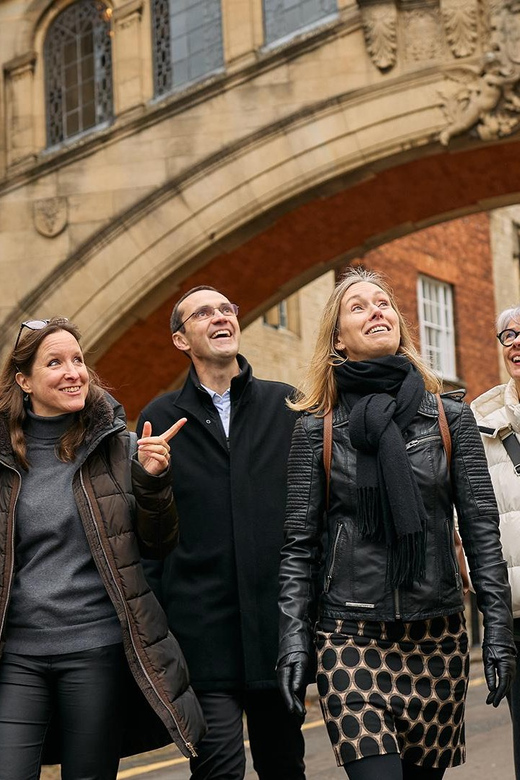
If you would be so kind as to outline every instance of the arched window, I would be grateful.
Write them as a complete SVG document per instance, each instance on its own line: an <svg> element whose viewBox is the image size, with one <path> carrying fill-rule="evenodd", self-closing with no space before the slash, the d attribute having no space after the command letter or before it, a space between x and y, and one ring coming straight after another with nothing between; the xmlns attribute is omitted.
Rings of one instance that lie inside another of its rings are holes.
<svg viewBox="0 0 520 780"><path fill-rule="evenodd" d="M156 97L165 94L172 90L200 79L223 67L224 63L222 33L221 0L152 0L154 64L154 89Z"/></svg>
<svg viewBox="0 0 520 780"><path fill-rule="evenodd" d="M57 16L47 34L44 51L45 61L47 126L47 144L52 146L112 118L112 70L110 18L112 10L97 0L79 0Z"/></svg>
<svg viewBox="0 0 520 780"><path fill-rule="evenodd" d="M265 39L266 44L272 43L291 35L306 27L315 23L337 12L337 0L263 0L264 10L264 17Z"/></svg>

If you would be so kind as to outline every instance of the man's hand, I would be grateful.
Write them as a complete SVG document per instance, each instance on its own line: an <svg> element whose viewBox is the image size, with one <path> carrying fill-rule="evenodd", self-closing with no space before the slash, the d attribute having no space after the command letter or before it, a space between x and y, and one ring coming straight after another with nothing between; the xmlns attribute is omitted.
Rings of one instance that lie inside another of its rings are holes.
<svg viewBox="0 0 520 780"><path fill-rule="evenodd" d="M164 471L169 467L170 459L170 447L168 443L178 432L183 426L187 422L187 418L182 418L161 435L157 436L152 436L152 426L150 422L146 421L143 426L142 435L137 444L138 448L137 453L139 462L147 472L153 475L158 475Z"/></svg>
<svg viewBox="0 0 520 780"><path fill-rule="evenodd" d="M277 667L277 678L280 691L285 704L291 714L295 714L303 720L306 714L306 710L304 704L304 693L305 689L304 680L309 661L307 653L300 651L296 651L288 654L282 658Z"/></svg>
<svg viewBox="0 0 520 780"><path fill-rule="evenodd" d="M491 704L496 708L508 692L515 677L516 665L516 660L514 651L509 647L497 645L483 645L483 662L485 677L489 692L486 700L486 704Z"/></svg>

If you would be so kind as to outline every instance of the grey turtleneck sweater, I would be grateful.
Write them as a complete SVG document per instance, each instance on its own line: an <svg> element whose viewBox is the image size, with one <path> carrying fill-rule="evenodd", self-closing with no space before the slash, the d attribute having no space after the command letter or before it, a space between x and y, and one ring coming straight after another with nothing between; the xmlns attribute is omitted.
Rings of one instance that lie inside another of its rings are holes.
<svg viewBox="0 0 520 780"><path fill-rule="evenodd" d="M121 629L113 606L108 596L93 559L73 495L72 482L74 474L85 457L85 451L80 449L74 462L64 464L56 456L55 445L70 423L72 415L67 414L48 418L30 414L25 430L28 459L31 465L27 472L22 471L22 482L15 519L15 573L7 621L6 651L28 655L44 655L70 653L121 642Z"/></svg>

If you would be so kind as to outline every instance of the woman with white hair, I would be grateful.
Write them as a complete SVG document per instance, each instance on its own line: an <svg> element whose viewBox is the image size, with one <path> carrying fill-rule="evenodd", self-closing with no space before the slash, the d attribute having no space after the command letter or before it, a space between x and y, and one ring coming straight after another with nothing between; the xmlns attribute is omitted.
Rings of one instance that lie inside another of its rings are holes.
<svg viewBox="0 0 520 780"><path fill-rule="evenodd" d="M507 383L498 385L487 391L472 402L471 407L479 425L500 515L500 534L511 586L514 622L514 634L517 650L520 650L520 419L520 306L504 309L497 318L496 325L497 337L501 344L503 361L510 378ZM516 779L520 780L520 675L517 675L508 697L513 726L513 739Z"/></svg>
<svg viewBox="0 0 520 780"><path fill-rule="evenodd" d="M389 287L379 274L352 268L336 287L324 311L307 385L298 401L288 405L303 412L295 427L289 462L287 511L281 563L279 685L289 709L303 714L302 687L317 654L317 683L322 709L338 765L343 765L350 780L440 780L447 769L465 761L464 712L469 666L462 582L455 552L453 511L455 506L479 607L484 616L483 660L488 692L487 702L497 706L510 687L516 665L507 570L500 546L498 513L481 441L471 409L458 398L439 398L439 380L422 361Z"/></svg>

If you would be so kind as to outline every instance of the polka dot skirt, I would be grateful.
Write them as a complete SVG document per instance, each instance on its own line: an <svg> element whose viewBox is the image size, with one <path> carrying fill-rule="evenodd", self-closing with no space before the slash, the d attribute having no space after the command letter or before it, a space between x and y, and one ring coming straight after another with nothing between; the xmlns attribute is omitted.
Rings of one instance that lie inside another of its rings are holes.
<svg viewBox="0 0 520 780"><path fill-rule="evenodd" d="M322 710L338 766L368 756L390 753L400 753L402 759L427 768L448 768L465 762L464 710L469 671L468 641L463 613L421 621L385 623L347 620L322 620L316 635L318 658L317 684Z"/></svg>

